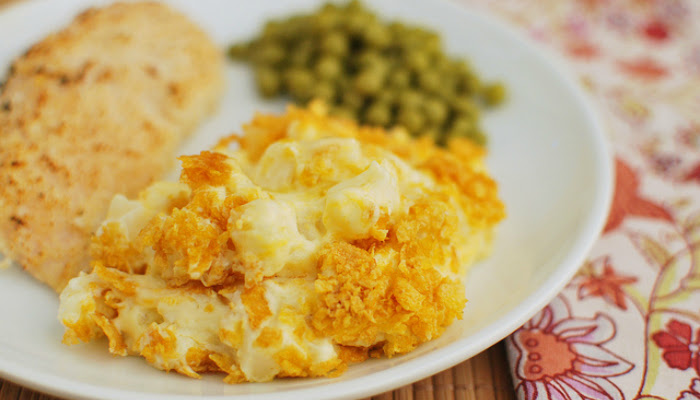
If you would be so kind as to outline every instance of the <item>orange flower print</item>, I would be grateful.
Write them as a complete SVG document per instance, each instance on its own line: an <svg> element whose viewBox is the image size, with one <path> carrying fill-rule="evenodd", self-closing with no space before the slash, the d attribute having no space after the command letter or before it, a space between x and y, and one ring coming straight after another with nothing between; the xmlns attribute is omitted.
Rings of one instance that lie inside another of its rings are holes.
<svg viewBox="0 0 700 400"><path fill-rule="evenodd" d="M519 381L516 387L519 399L527 400L550 399L622 399L623 395L618 387L609 380L610 377L625 374L633 368L632 364L601 346L615 336L615 326L612 318L599 313L592 319L569 317L566 304L558 297L537 315L511 336L509 345L515 350L511 353L516 354L515 373Z"/></svg>
<svg viewBox="0 0 700 400"><path fill-rule="evenodd" d="M579 284L578 291L578 299L583 299L587 297L599 297L623 310L627 310L627 305L625 299L625 294L621 286L634 283L638 280L631 276L618 275L614 270L610 262L609 257L604 257L591 263L588 274L584 275L582 280ZM602 264L602 271L596 271L597 267L598 264Z"/></svg>
<svg viewBox="0 0 700 400"><path fill-rule="evenodd" d="M675 369L686 370L692 367L700 376L700 328L696 331L695 340L693 340L692 333L692 329L690 325L673 318L666 326L667 330L654 333L651 338L662 351L662 356L667 365L671 368Z"/></svg>
<svg viewBox="0 0 700 400"><path fill-rule="evenodd" d="M652 59L645 58L636 60L619 61L618 65L621 70L630 77L648 80L656 80L664 77L669 74L667 68Z"/></svg>
<svg viewBox="0 0 700 400"><path fill-rule="evenodd" d="M673 218L663 207L639 196L638 192L639 186L639 181L635 173L626 163L619 159L616 159L616 184L614 197L607 223L603 232L608 232L617 228L627 216L634 216L651 218L664 220L672 222Z"/></svg>
<svg viewBox="0 0 700 400"><path fill-rule="evenodd" d="M569 54L573 57L581 59L593 59L599 55L599 51L598 47L594 44L586 41L578 40L580 41L575 41L569 44L567 50Z"/></svg>

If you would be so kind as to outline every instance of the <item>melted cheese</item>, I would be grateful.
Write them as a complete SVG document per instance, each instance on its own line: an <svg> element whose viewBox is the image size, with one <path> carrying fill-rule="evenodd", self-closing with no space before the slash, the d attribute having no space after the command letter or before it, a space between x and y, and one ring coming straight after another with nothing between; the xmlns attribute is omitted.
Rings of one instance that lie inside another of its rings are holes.
<svg viewBox="0 0 700 400"><path fill-rule="evenodd" d="M322 221L327 230L335 237L346 240L354 240L370 236L382 240L386 237L386 229L380 229L381 232L374 232L381 216L389 220L399 211L401 203L396 175L389 169L373 161L365 171L354 177L341 182L330 188L327 193Z"/></svg>
<svg viewBox="0 0 700 400"><path fill-rule="evenodd" d="M156 367L196 377L207 371L225 371L227 382L265 381L278 377L322 376L339 373L350 363L360 361L373 352L390 356L406 352L438 336L456 318L460 318L465 302L463 282L467 266L488 253L493 227L503 216L503 207L497 196L495 183L484 173L482 150L466 142L454 142L448 152L425 140L417 142L401 131L387 132L329 118L321 106L315 104L308 110L292 108L283 116L258 115L245 129L246 136L224 140L215 150L181 158L183 167L180 183L155 183L133 201L119 195L112 200L109 214L93 240L93 271L72 280L62 294L59 316L66 327L64 342L88 341L104 335L109 338L111 353L140 355ZM240 145L234 150L225 145L233 140Z"/></svg>

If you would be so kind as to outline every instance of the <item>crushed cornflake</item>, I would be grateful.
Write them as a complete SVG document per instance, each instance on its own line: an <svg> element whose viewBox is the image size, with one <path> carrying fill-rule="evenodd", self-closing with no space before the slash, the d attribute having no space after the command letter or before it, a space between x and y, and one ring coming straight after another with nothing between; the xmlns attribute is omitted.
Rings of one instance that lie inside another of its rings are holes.
<svg viewBox="0 0 700 400"><path fill-rule="evenodd" d="M414 139L400 129L389 132L326 116L324 105L315 102L306 109L290 107L285 115L258 114L244 128L244 135L225 138L212 150L180 158L183 168L179 182L157 182L135 199L115 196L106 219L92 241L93 272L74 278L62 293L59 316L66 328L64 343L73 344L106 336L113 355L140 355L157 368L196 377L205 372L222 371L228 383L271 380L277 377L333 376L371 356L392 356L413 350L420 344L438 337L456 319L460 319L466 302L464 282L468 266L489 254L494 226L506 215L495 184L484 168L484 149L467 140L453 139L447 149L437 147L428 139Z"/></svg>

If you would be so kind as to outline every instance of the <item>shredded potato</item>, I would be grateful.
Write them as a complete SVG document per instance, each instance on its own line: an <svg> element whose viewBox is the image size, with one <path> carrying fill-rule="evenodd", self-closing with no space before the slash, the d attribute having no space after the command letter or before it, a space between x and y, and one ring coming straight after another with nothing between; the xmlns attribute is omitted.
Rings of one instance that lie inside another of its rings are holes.
<svg viewBox="0 0 700 400"><path fill-rule="evenodd" d="M453 140L448 150L437 147L428 140L415 140L400 130L387 132L328 117L323 105L314 102L308 109L290 107L286 115L257 115L244 129L244 135L223 139L213 150L181 158L183 169L179 183L155 183L133 201L116 195L106 219L92 241L93 271L73 279L61 295L59 316L66 328L64 342L71 344L107 336L112 354L142 356L155 367L197 377L203 372L221 371L227 374L225 382L267 381L277 377L331 376L342 372L350 364L373 356L402 354L439 335L461 314L466 302L464 281L468 266L489 253L494 225L504 217L504 207L483 164L484 150L466 140Z"/></svg>

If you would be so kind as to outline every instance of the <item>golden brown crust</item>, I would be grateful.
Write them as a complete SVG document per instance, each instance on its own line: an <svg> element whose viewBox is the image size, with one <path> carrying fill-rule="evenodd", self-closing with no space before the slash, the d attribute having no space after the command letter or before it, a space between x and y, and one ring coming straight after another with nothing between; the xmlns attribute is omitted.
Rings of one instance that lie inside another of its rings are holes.
<svg viewBox="0 0 700 400"><path fill-rule="evenodd" d="M112 353L120 354L122 336L130 354L140 354L157 367L196 377L201 371L219 370L227 373L226 382L265 381L278 377L335 376L345 370L350 363L408 352L420 344L438 337L456 319L460 319L466 301L464 279L466 268L489 252L491 230L504 213L495 185L483 170L484 150L456 140L448 150L417 141L400 132L389 133L326 117L316 104L307 109L292 108L283 116L259 115L245 128L246 136L235 139L243 150L230 152L225 139L215 151L182 158L181 188L150 189L130 206L146 208L158 203L150 194L188 193L177 209L161 204L156 217L143 218L142 225L133 222L132 208L116 207L124 201L120 196L94 242L99 243L94 272L74 279L62 295L60 318L67 327L65 341L72 342L108 335ZM135 269L131 247L151 258L146 268ZM135 237L131 226L144 226ZM111 327L122 329L119 337ZM102 315L115 324L107 324Z"/></svg>
<svg viewBox="0 0 700 400"><path fill-rule="evenodd" d="M224 154L206 151L202 151L198 156L182 156L178 158L182 163L181 181L188 184L194 190L203 185L218 186L223 185L228 181L232 167L226 162L227 158Z"/></svg>
<svg viewBox="0 0 700 400"><path fill-rule="evenodd" d="M428 255L420 254L430 250L423 247L439 245L432 241L422 244L411 242L400 244L396 241L372 247L376 252L378 246L398 247L398 266L378 266L370 252L344 242L336 242L326 247L319 262L319 274L314 284L319 300L312 315L312 324L320 336L331 336L336 344L370 347L381 342L382 353L389 356L410 351L419 344L437 337L456 318L461 318L462 308L465 302L464 287L461 282L444 276L425 262L439 262Z"/></svg>
<svg viewBox="0 0 700 400"><path fill-rule="evenodd" d="M263 321L273 315L272 314L265 298L265 289L261 286L253 286L255 287L245 289L241 294L241 299L248 315L249 324L253 329L257 329Z"/></svg>
<svg viewBox="0 0 700 400"><path fill-rule="evenodd" d="M119 3L105 8L85 11L63 30L48 36L15 61L0 98L0 250L40 280L59 290L80 271L88 267L89 237L104 217L109 201L116 192L132 196L163 173L171 164L172 153L179 142L214 105L222 86L222 63L219 51L203 32L183 16L167 7L156 3Z"/></svg>

